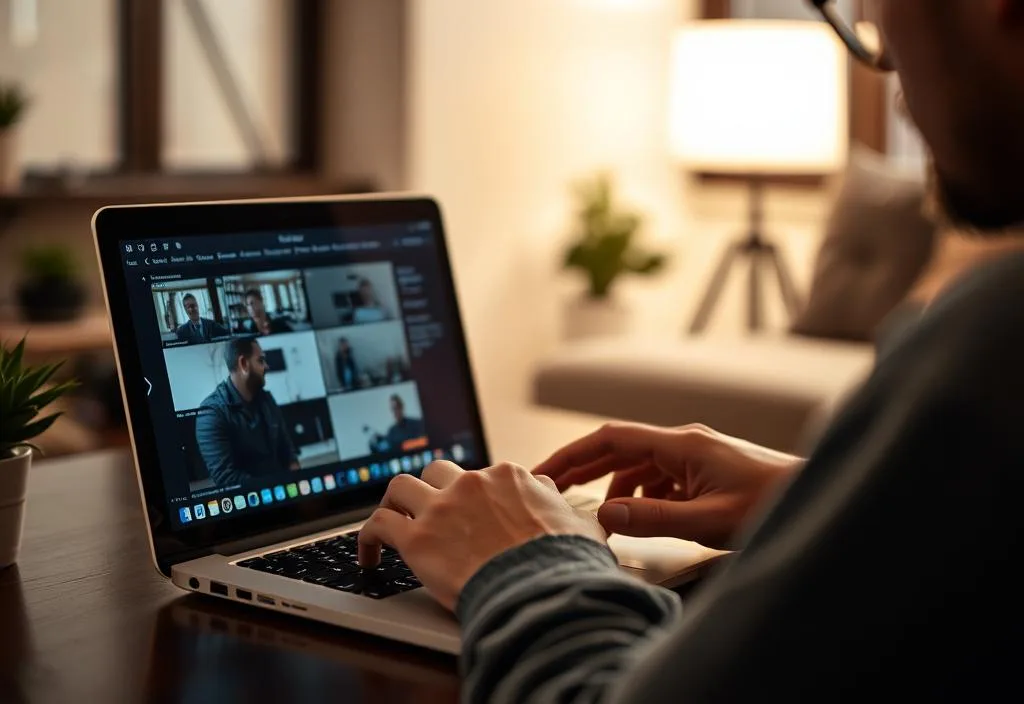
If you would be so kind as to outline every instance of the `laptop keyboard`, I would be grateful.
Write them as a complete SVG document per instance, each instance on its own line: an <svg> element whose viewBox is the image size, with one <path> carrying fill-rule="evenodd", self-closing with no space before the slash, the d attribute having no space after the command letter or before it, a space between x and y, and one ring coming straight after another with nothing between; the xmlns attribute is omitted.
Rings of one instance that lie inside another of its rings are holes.
<svg viewBox="0 0 1024 704"><path fill-rule="evenodd" d="M283 576L345 592L381 599L418 588L422 585L392 548L382 547L381 564L373 569L362 569L357 562L357 533L350 533L240 561L239 566L259 571Z"/></svg>

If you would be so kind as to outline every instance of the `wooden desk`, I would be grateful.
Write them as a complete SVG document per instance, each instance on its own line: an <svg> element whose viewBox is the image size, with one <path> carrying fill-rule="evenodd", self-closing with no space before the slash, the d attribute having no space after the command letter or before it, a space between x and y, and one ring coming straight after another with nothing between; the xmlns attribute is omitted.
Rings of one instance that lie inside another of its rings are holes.
<svg viewBox="0 0 1024 704"><path fill-rule="evenodd" d="M151 564L134 474L127 453L109 452L39 463L31 472L24 539L19 564L0 573L0 702L263 702L458 702L457 660L330 627L184 593L161 578Z"/></svg>

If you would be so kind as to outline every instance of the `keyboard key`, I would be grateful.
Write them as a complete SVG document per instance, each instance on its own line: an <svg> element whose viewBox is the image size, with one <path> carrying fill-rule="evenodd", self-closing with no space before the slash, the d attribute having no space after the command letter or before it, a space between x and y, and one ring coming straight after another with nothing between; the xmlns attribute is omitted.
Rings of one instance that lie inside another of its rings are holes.
<svg viewBox="0 0 1024 704"><path fill-rule="evenodd" d="M378 567L368 570L360 568L357 561L358 547L358 535L353 533L333 537L241 561L237 564L242 567L287 577L348 593L361 594L369 598L380 599L417 588L422 586L392 547L383 546L381 553L381 562Z"/></svg>

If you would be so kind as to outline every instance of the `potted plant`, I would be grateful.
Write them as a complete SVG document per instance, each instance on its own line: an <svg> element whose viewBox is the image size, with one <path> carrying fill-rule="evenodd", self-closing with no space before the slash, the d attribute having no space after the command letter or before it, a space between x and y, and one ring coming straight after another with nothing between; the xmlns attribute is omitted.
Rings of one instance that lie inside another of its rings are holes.
<svg viewBox="0 0 1024 704"><path fill-rule="evenodd" d="M613 287L623 275L653 275L664 267L667 258L664 254L647 251L634 243L644 219L637 213L619 207L615 201L613 179L606 173L601 173L592 179L580 183L574 188L578 204L576 214L577 222L574 240L565 252L564 269L581 271L587 280L587 289L583 296L570 302L566 312L567 336L571 338L618 333L624 329L628 320L628 312L613 296Z"/></svg>
<svg viewBox="0 0 1024 704"><path fill-rule="evenodd" d="M17 151L17 127L29 103L28 97L23 90L17 83L9 82L0 82L0 192L16 190L20 178Z"/></svg>
<svg viewBox="0 0 1024 704"><path fill-rule="evenodd" d="M85 290L79 280L77 263L70 251L65 248L56 246L44 246L26 250L23 254L22 263L23 279L18 287L17 294L23 317L27 320L35 322L65 321L77 317L85 302Z"/></svg>
<svg viewBox="0 0 1024 704"><path fill-rule="evenodd" d="M73 380L49 383L63 363L31 367L23 363L25 343L24 337L12 350L4 343L0 344L0 570L15 563L20 548L28 470L34 453L39 451L31 442L51 426L59 416L59 412L40 417L47 407L78 384Z"/></svg>

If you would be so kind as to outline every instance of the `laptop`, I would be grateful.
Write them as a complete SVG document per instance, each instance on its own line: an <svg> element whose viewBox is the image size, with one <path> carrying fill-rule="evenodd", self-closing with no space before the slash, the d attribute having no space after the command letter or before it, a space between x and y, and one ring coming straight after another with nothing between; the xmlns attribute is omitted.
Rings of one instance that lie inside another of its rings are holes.
<svg viewBox="0 0 1024 704"><path fill-rule="evenodd" d="M180 588L454 654L460 651L460 628L452 615L433 601L393 549L385 548L380 568L361 571L355 561L357 530L378 504L392 476L419 473L435 459L448 459L471 471L491 465L439 209L433 198L405 194L118 206L97 210L92 222L153 561L160 573ZM699 578L721 554L684 541L614 538L611 544L623 568L652 583L677 586ZM599 490L578 489L569 494L576 505L595 509Z"/></svg>

